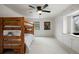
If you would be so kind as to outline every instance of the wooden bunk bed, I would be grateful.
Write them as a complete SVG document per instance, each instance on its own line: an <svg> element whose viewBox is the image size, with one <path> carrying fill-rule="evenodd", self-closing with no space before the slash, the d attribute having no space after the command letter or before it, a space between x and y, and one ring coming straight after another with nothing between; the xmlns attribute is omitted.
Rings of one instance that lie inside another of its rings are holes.
<svg viewBox="0 0 79 59"><path fill-rule="evenodd" d="M24 25L24 17L0 17L0 53L3 53L4 49L14 49L12 50L16 53L22 53L20 54L25 53L26 49L26 46L24 42L24 34L25 30ZM15 30L19 30L20 31L20 35L18 36L17 36L13 34L11 33L13 32L9 32L5 35L4 33L6 32L7 29L8 31Z"/></svg>
<svg viewBox="0 0 79 59"><path fill-rule="evenodd" d="M25 33L34 34L34 25L33 21L28 20L24 20L24 21Z"/></svg>

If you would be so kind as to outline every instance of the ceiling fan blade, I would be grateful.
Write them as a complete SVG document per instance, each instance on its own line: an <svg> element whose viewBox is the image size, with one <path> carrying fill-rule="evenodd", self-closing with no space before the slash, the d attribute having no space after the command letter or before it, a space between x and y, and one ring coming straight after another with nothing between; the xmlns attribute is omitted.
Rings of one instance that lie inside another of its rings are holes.
<svg viewBox="0 0 79 59"><path fill-rule="evenodd" d="M43 9L47 7L49 5L47 4L46 3L43 7Z"/></svg>
<svg viewBox="0 0 79 59"><path fill-rule="evenodd" d="M46 12L50 13L52 11L42 10L42 12Z"/></svg>
<svg viewBox="0 0 79 59"><path fill-rule="evenodd" d="M35 7L30 5L28 6L32 8L35 9Z"/></svg>

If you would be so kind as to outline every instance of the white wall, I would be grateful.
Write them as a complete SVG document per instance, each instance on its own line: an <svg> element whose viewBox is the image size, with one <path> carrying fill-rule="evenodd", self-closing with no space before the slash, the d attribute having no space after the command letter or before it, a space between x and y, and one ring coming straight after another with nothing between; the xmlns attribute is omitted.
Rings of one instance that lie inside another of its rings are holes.
<svg viewBox="0 0 79 59"><path fill-rule="evenodd" d="M53 18L45 18L47 19L43 18L32 18L33 21L39 21L40 23L40 30L35 30L35 36L45 36L50 37L54 37L55 29L55 25L54 24L55 22ZM44 22L48 22L46 21L50 22L51 25L50 28L51 26L50 30L44 30ZM30 18L29 17L29 19L30 19Z"/></svg>
<svg viewBox="0 0 79 59"><path fill-rule="evenodd" d="M0 17L22 17L22 15L14 11L9 8L4 6L5 5L0 5Z"/></svg>
<svg viewBox="0 0 79 59"><path fill-rule="evenodd" d="M66 16L66 15L71 13L77 10L79 10L79 5L72 5L72 6L68 8L61 13L56 17L55 18L56 28L54 29L56 29L55 33L57 33L55 35L58 41L59 41L64 44L70 48L71 48L77 52L79 53L79 49L78 51L79 47L79 40L76 39L79 39L79 37L74 36L70 34L64 34L63 31L63 17Z"/></svg>
<svg viewBox="0 0 79 59"><path fill-rule="evenodd" d="M73 12L77 10L79 10L79 5L72 5L72 6L68 8L61 13L56 17L55 16L55 20L56 24L55 23L56 27L55 29L57 29L55 31L56 35L55 33L56 38L58 38L63 35L63 18L64 16Z"/></svg>

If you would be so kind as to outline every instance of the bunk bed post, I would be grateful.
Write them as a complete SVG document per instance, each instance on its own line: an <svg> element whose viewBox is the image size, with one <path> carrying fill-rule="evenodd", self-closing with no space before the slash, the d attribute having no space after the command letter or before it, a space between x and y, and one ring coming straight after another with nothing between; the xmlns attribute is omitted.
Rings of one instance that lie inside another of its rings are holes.
<svg viewBox="0 0 79 59"><path fill-rule="evenodd" d="M25 53L25 49L23 48L25 48L24 39L24 17L22 17L21 20L21 40L22 40L21 44L21 48L20 52L23 53Z"/></svg>
<svg viewBox="0 0 79 59"><path fill-rule="evenodd" d="M3 53L3 22L2 24L3 20L2 22L2 17L0 17L0 53Z"/></svg>
<svg viewBox="0 0 79 59"><path fill-rule="evenodd" d="M34 24L32 24L33 26L32 25L32 30L31 31L34 36Z"/></svg>

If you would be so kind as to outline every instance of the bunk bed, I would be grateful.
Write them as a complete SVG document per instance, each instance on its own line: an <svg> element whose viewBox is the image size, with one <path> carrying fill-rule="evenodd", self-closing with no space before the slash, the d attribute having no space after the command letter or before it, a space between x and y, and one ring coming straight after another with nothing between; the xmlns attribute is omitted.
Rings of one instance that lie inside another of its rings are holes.
<svg viewBox="0 0 79 59"><path fill-rule="evenodd" d="M30 20L26 20L25 18L24 22L25 34L24 33L25 37L24 35L25 41L26 43L29 50L30 50L31 45L33 40L34 40L34 22Z"/></svg>
<svg viewBox="0 0 79 59"><path fill-rule="evenodd" d="M27 51L27 46L28 48L31 43L33 41L30 39L33 39L34 30L34 26L33 22L28 20L24 19L24 17L0 17L0 53L3 53L5 49L11 49L16 53L22 53L20 54L27 52L26 49ZM30 38L29 37L27 34L32 34Z"/></svg>
<svg viewBox="0 0 79 59"><path fill-rule="evenodd" d="M28 20L24 20L24 21L25 33L34 34L34 25L33 21Z"/></svg>
<svg viewBox="0 0 79 59"><path fill-rule="evenodd" d="M5 49L13 49L14 52L16 53L21 53L22 54L22 53L25 53L26 50L26 44L24 43L24 29L26 29L24 28L24 17L0 17L0 53L3 53L3 52ZM16 32L16 34L13 33ZM18 34L18 32L20 33ZM16 30L18 30L16 31ZM17 34L17 35L16 34Z"/></svg>

